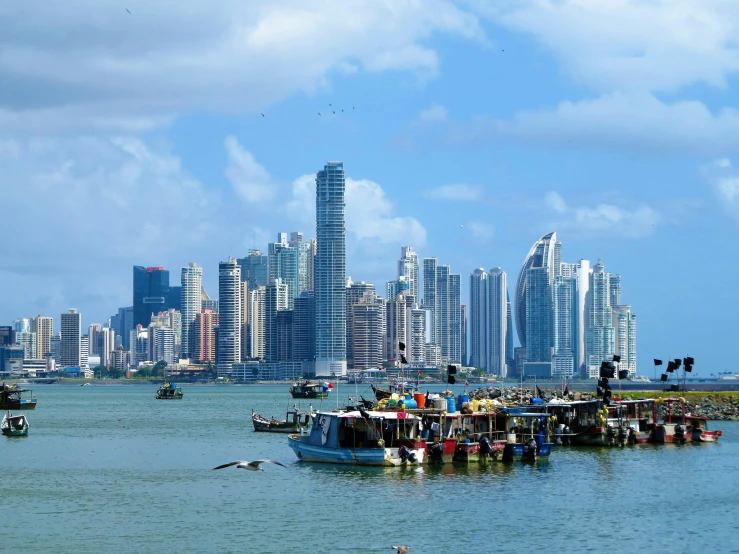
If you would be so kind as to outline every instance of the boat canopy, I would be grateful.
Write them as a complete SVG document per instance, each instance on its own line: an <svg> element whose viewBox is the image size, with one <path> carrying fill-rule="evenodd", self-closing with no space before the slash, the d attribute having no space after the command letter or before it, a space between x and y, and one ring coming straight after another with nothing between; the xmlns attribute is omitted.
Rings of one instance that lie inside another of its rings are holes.
<svg viewBox="0 0 739 554"><path fill-rule="evenodd" d="M406 412L391 412L367 411L366 413L372 418L380 418L389 420L406 419L420 419L416 416ZM364 417L362 413L358 411L348 411L350 412L328 413L320 413L320 415L333 415L339 418L362 418Z"/></svg>

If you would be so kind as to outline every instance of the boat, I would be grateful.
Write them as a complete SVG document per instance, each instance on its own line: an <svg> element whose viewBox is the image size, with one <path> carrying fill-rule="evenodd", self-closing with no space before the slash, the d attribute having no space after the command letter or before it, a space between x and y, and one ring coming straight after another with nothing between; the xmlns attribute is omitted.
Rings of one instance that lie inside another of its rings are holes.
<svg viewBox="0 0 739 554"><path fill-rule="evenodd" d="M289 391L293 398L320 399L328 398L328 391L334 387L330 383L324 384L317 382L312 382L307 380L303 383L297 382L290 387Z"/></svg>
<svg viewBox="0 0 739 554"><path fill-rule="evenodd" d="M0 386L0 409L13 410L34 410L37 404L37 400L33 395L31 390L24 389L17 385L7 385L3 382ZM30 398L23 398L24 393L29 393Z"/></svg>
<svg viewBox="0 0 739 554"><path fill-rule="evenodd" d="M670 443L701 442L716 442L721 435L723 431L707 431L707 418L684 413L685 400L681 398L664 398L655 403L654 414L655 422L657 417L656 403L665 404L667 410L662 423L655 425L652 435L651 441L659 444ZM681 415L673 414L672 405L679 402L683 407Z"/></svg>
<svg viewBox="0 0 739 554"><path fill-rule="evenodd" d="M174 400L178 400L183 398L183 393L180 387L177 387L174 383L166 382L156 391L155 398L157 399Z"/></svg>
<svg viewBox="0 0 739 554"><path fill-rule="evenodd" d="M382 412L361 410L352 411L318 412L313 415L313 424L307 434L292 434L288 436L288 444L300 461L308 462L392 467L397 466L421 464L425 462L426 441L420 438L420 418L406 412Z"/></svg>
<svg viewBox="0 0 739 554"><path fill-rule="evenodd" d="M381 400L391 398L393 394L398 394L399 396L403 396L409 393L412 394L419 389L417 384L405 381L407 382L395 382L387 388L384 388L371 384L371 387L378 402Z"/></svg>
<svg viewBox="0 0 739 554"><path fill-rule="evenodd" d="M13 416L9 411L3 418L2 423L0 423L0 427L2 434L11 437L27 436L29 427L28 420L23 414Z"/></svg>
<svg viewBox="0 0 739 554"><path fill-rule="evenodd" d="M565 443L578 446L602 446L625 445L629 440L630 428L624 421L625 406L616 402L607 405L601 399L596 400L575 401L564 404L558 404L550 403L545 405L547 412L555 416L560 425L557 430L559 435Z"/></svg>
<svg viewBox="0 0 739 554"><path fill-rule="evenodd" d="M548 460L554 445L548 441L548 414L540 412L522 412L518 410L502 409L508 413L513 423L510 427L502 457L502 462L512 462L516 461L533 462Z"/></svg>
<svg viewBox="0 0 739 554"><path fill-rule="evenodd" d="M292 433L299 433L303 428L307 427L310 421L310 412L299 411L296 405L292 410L287 410L285 420L278 420L273 417L271 419L267 419L256 413L252 409L252 419L255 432Z"/></svg>
<svg viewBox="0 0 739 554"><path fill-rule="evenodd" d="M423 412L422 420L424 429L422 435L427 441L427 455L429 463L448 463L452 462L473 463L501 460L505 444L506 415L494 412L450 413L426 409L410 411L414 413Z"/></svg>

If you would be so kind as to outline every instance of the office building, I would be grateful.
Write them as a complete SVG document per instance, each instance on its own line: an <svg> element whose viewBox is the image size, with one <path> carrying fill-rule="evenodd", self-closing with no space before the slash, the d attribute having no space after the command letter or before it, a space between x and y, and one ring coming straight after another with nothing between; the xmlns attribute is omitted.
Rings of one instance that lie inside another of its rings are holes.
<svg viewBox="0 0 739 554"><path fill-rule="evenodd" d="M219 263L219 324L218 328L217 367L219 377L227 377L230 373L232 364L240 362L241 352L241 328L240 324L241 310L240 302L241 298L240 284L241 280L241 269L234 258L230 258L225 262Z"/></svg>
<svg viewBox="0 0 739 554"><path fill-rule="evenodd" d="M269 281L268 266L268 256L262 254L260 250L254 249L250 249L247 257L238 259L237 262L241 269L241 277L242 281L247 282L250 290L256 290L260 287L266 287Z"/></svg>
<svg viewBox="0 0 739 554"><path fill-rule="evenodd" d="M81 367L81 359L80 344L82 320L81 315L76 309L70 309L68 312L61 314L61 331L59 361L59 366L63 368L68 367Z"/></svg>
<svg viewBox="0 0 739 554"><path fill-rule="evenodd" d="M202 309L202 268L198 265L192 262L187 264L189 266L181 268L181 317L182 321L181 342L181 356L188 359L195 348L195 340L193 332L196 318Z"/></svg>

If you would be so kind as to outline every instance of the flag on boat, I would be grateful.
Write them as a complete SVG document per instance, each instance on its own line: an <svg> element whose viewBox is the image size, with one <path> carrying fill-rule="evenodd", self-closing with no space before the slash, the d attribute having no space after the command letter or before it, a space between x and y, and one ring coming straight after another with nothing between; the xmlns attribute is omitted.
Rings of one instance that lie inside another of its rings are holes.
<svg viewBox="0 0 739 554"><path fill-rule="evenodd" d="M322 387L324 392L327 392L333 389L334 387L332 383L328 382L324 382Z"/></svg>

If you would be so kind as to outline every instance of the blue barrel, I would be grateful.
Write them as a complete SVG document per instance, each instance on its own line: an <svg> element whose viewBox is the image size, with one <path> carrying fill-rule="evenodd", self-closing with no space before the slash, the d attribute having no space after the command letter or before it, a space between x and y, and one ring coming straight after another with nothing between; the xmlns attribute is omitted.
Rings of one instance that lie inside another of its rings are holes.
<svg viewBox="0 0 739 554"><path fill-rule="evenodd" d="M455 399L453 396L449 396L448 398L447 396L447 412L452 413L457 411L456 408Z"/></svg>
<svg viewBox="0 0 739 554"><path fill-rule="evenodd" d="M417 403L413 398L407 397L402 400L402 402L405 406L406 409L416 409L417 407Z"/></svg>
<svg viewBox="0 0 739 554"><path fill-rule="evenodd" d="M470 396L466 394L462 394L458 396L457 404L461 407L460 408L464 405L465 402L469 402L470 400Z"/></svg>

